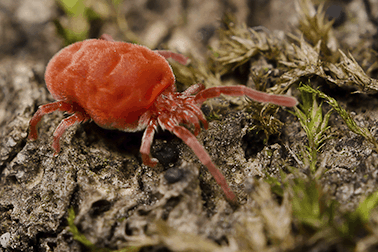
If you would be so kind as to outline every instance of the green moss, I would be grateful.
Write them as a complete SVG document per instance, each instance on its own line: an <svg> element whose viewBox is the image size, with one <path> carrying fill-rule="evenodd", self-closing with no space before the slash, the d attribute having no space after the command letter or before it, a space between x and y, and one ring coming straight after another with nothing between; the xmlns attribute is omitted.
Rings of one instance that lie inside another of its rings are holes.
<svg viewBox="0 0 378 252"><path fill-rule="evenodd" d="M340 116L344 121L350 130L355 133L362 136L367 140L374 145L375 150L378 152L378 143L377 141L367 128L363 127L359 127L356 122L348 112L339 105L337 101L333 98L329 96L318 90L316 90L307 85L304 85L298 88L302 91L304 91L313 94L315 94L326 101L329 105L330 104L333 108Z"/></svg>
<svg viewBox="0 0 378 252"><path fill-rule="evenodd" d="M302 104L299 104L299 109L298 107L294 107L295 112L292 113L296 115L307 136L308 141L308 145L302 149L303 155L303 163L307 166L309 166L311 171L315 172L317 161L317 154L324 143L327 139L332 136L326 133L329 129L328 122L333 109L329 110L324 116L322 109L322 103L319 104L317 101L317 94L308 92L304 88L300 88ZM306 87L310 87L307 84Z"/></svg>

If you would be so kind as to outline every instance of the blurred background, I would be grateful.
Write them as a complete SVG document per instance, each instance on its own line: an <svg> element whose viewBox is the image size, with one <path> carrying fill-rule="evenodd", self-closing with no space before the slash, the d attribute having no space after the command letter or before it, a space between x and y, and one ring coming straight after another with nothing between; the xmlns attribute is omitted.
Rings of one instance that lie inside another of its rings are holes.
<svg viewBox="0 0 378 252"><path fill-rule="evenodd" d="M226 0L222 1L216 0L203 1L199 0L141 0L135 1L123 0L3 0L0 3L0 54L15 54L22 51L30 53L35 57L47 60L60 48L65 45L88 38L96 38L105 33L110 34L117 40L140 43L152 48L163 47L183 53L192 53L199 57L205 53L207 45L216 46L217 42L216 35L225 14L232 14L238 22L245 23L249 26L255 26L264 25L267 29L288 31L295 19L294 11L294 0Z"/></svg>

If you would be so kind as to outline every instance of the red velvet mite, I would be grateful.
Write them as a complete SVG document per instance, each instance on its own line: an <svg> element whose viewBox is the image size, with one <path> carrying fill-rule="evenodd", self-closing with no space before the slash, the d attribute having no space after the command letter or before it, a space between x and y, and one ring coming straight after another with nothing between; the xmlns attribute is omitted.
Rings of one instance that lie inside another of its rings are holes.
<svg viewBox="0 0 378 252"><path fill-rule="evenodd" d="M163 130L167 129L185 142L194 152L202 163L207 167L230 201L235 201L235 195L229 187L223 175L217 168L204 148L195 137L200 131L200 121L206 130L208 124L199 106L207 99L217 97L222 94L234 96L246 96L256 101L263 102L270 102L278 105L291 107L296 105L297 101L294 97L270 94L258 91L242 86L224 86L205 89L202 84L195 84L182 93L176 92L175 83L175 77L169 64L166 59L171 58L186 65L187 58L179 54L166 51L154 51L142 46L134 44L114 41L109 35L104 34L100 39L91 39L75 43L64 48L51 59L47 66L45 76L46 85L56 102L40 106L30 122L30 128L29 139L34 140L38 138L36 125L44 115L59 110L72 114L61 122L54 133L53 148L57 154L60 150L59 140L66 129L74 124L92 120L101 127L131 132L144 130L140 152L144 165L155 166L158 161L150 155L150 149L156 129L159 125ZM186 128L180 125L194 125L194 135Z"/></svg>

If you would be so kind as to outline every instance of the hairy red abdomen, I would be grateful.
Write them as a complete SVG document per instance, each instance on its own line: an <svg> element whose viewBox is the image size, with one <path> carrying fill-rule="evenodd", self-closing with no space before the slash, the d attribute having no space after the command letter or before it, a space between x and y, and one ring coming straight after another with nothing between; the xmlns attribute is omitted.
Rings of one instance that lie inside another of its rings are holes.
<svg viewBox="0 0 378 252"><path fill-rule="evenodd" d="M61 50L51 59L46 69L45 77L47 88L56 100L79 105L99 126L107 128L115 128L123 130L133 130L129 127L136 127L139 117L148 110L155 100L164 90L173 85L175 81L173 73L167 61L162 56L143 46L122 42L116 42L93 39L75 43Z"/></svg>

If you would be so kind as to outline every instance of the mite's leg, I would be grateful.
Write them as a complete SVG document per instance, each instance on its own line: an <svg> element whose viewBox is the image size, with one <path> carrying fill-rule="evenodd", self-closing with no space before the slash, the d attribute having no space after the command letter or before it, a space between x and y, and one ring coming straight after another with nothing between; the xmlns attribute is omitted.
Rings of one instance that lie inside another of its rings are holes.
<svg viewBox="0 0 378 252"><path fill-rule="evenodd" d="M172 132L181 139L192 149L199 159L208 169L217 182L223 190L228 200L235 202L236 200L236 196L229 187L226 180L223 175L218 169L212 161L209 155L204 148L190 131L185 128L181 126L174 126Z"/></svg>
<svg viewBox="0 0 378 252"><path fill-rule="evenodd" d="M189 64L190 61L189 58L188 58L181 54L165 50L154 50L154 51L162 56L167 59L170 58L183 65L185 65ZM115 41L112 37L112 36L107 34L103 34L98 38L102 40L114 42Z"/></svg>
<svg viewBox="0 0 378 252"><path fill-rule="evenodd" d="M103 34L98 38L102 40L114 42L115 41L112 37L112 36L107 34Z"/></svg>
<svg viewBox="0 0 378 252"><path fill-rule="evenodd" d="M152 157L150 153L151 144L152 144L154 136L155 131L157 127L157 120L155 119L151 119L147 127L144 132L142 139L142 143L140 149L140 151L142 158L143 163L148 166L153 167L158 163L158 160Z"/></svg>
<svg viewBox="0 0 378 252"><path fill-rule="evenodd" d="M71 112L73 109L73 105L62 101L56 101L58 102L51 103L44 105L40 106L37 111L32 118L29 123L30 127L29 139L31 140L35 140L38 138L37 125L43 116L47 114L51 113L57 110Z"/></svg>
<svg viewBox="0 0 378 252"><path fill-rule="evenodd" d="M66 130L68 128L76 123L81 123L90 120L90 116L85 113L82 113L78 112L61 121L61 122L56 129L53 136L54 137L52 147L53 147L55 151L55 155L59 154L60 148L60 144L59 142L61 137Z"/></svg>
<svg viewBox="0 0 378 252"><path fill-rule="evenodd" d="M171 51L161 50L154 50L154 51L162 56L167 59L170 58L179 63L183 65L185 65L189 64L190 61L189 58L188 58L181 54L172 52Z"/></svg>
<svg viewBox="0 0 378 252"><path fill-rule="evenodd" d="M296 98L290 96L284 95L280 95L270 94L252 89L245 86L239 85L241 86L226 86L209 88L202 91L197 94L195 98L195 102L200 105L206 100L210 98L219 97L221 94L233 96L246 96L253 100L260 102L269 102L277 105L291 107L295 106L299 102L297 102Z"/></svg>
<svg viewBox="0 0 378 252"><path fill-rule="evenodd" d="M188 96L195 94L205 89L205 86L203 84L199 83L194 85L193 85L188 88L184 91L182 93L183 95Z"/></svg>
<svg viewBox="0 0 378 252"><path fill-rule="evenodd" d="M201 110L197 105L191 103L187 105L188 110L192 111L197 117L201 122L202 123L204 128L207 129L208 127L208 123Z"/></svg>
<svg viewBox="0 0 378 252"><path fill-rule="evenodd" d="M182 112L177 114L177 117L180 118L180 123L183 124L191 124L194 128L194 135L197 136L200 132L201 128L199 120L196 114L192 111L188 109L183 111Z"/></svg>

